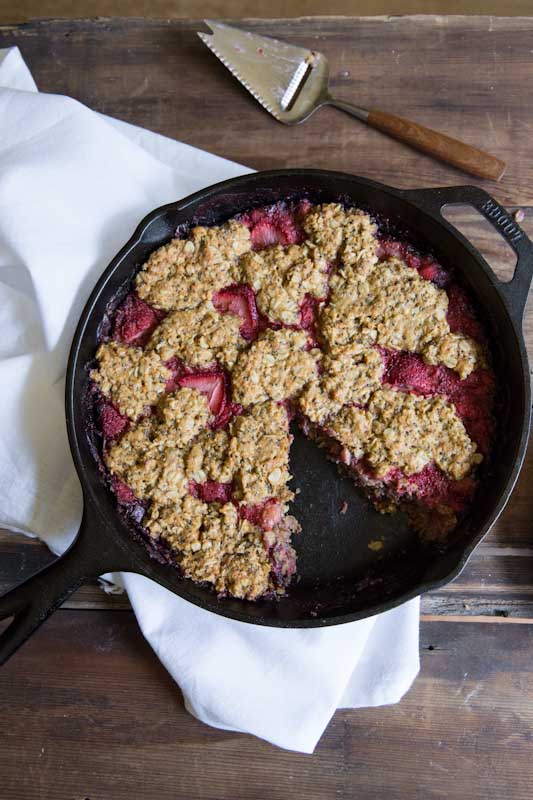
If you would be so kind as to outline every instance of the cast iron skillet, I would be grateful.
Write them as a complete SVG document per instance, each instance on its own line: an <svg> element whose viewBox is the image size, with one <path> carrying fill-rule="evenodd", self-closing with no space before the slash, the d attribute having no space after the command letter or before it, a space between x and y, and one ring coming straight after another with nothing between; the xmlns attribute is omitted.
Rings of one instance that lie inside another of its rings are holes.
<svg viewBox="0 0 533 800"><path fill-rule="evenodd" d="M530 421L530 389L527 359L521 329L523 312L533 271L533 244L499 204L481 189L472 186L402 191L344 173L297 169L257 173L226 181L150 213L101 276L82 314L74 338L68 364L66 387L66 417L72 455L83 488L84 512L79 534L66 554L0 598L0 619L14 618L0 638L0 663L4 662L43 621L77 588L107 571L126 571L145 575L193 603L215 613L244 622L284 628L317 627L344 623L380 613L457 577L471 553L503 510L519 474L527 443ZM177 571L154 560L118 512L112 493L104 486L89 444L86 414L87 363L94 357L101 319L124 296L133 275L153 250L170 239L178 226L190 223L208 224L220 222L245 209L305 195L315 202L343 201L368 208L393 221L435 253L446 264L455 266L465 287L473 294L491 335L496 372L501 385L499 415L501 421L495 453L473 507L447 548L439 550L421 545L400 515L385 516L375 512L346 478L342 479L317 447L297 434L292 450L292 470L301 491L292 507L304 530L296 539L299 578L280 601L262 600L254 603L216 596L211 589L182 578ZM439 213L445 204L470 204L485 216L517 253L517 267L512 281L500 283L482 256ZM384 539L384 548L377 552L367 546L375 539ZM338 512L344 500L348 501L348 514Z"/></svg>

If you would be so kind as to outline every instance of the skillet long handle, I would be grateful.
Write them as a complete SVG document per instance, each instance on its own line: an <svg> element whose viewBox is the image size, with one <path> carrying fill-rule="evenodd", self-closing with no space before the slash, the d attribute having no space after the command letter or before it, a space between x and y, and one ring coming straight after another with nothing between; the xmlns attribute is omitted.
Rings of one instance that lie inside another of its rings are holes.
<svg viewBox="0 0 533 800"><path fill-rule="evenodd" d="M505 162L475 147L407 119L374 109L367 110L334 98L329 98L328 103L364 121L369 125L439 160L450 164L472 175L497 181L503 176L506 166Z"/></svg>
<svg viewBox="0 0 533 800"><path fill-rule="evenodd" d="M136 571L128 554L122 551L116 543L102 531L88 525L86 512L84 516L77 538L66 553L5 594L0 597L0 621L13 618L6 628L0 634L0 665L4 664L10 657L43 622L75 591L85 583L111 571Z"/></svg>

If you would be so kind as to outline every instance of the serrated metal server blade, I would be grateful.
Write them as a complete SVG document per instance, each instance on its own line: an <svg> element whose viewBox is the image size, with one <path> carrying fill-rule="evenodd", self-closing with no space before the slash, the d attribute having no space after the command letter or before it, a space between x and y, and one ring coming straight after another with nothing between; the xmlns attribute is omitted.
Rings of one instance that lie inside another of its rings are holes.
<svg viewBox="0 0 533 800"><path fill-rule="evenodd" d="M199 33L197 34L226 67L267 111L277 118L283 113L281 101L296 71L302 62L311 55L311 51L270 38L257 35L234 27L208 20L203 20L213 32L212 34Z"/></svg>

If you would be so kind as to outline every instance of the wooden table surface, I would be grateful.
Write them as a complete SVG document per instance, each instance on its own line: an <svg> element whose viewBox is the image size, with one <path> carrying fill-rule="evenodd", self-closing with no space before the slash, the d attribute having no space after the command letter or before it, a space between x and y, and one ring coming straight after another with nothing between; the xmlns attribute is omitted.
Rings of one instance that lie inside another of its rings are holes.
<svg viewBox="0 0 533 800"><path fill-rule="evenodd" d="M531 798L533 771L533 451L531 446L519 483L501 519L475 553L462 575L451 585L422 598L421 675L400 705L380 709L337 712L312 757L281 751L250 736L222 732L202 725L187 714L179 691L143 639L124 597L107 597L96 585L80 590L0 672L0 797L4 800L57 800L232 799L287 798L469 798ZM0 47L18 44L41 90L69 94L95 109L257 168L312 166L344 170L402 187L450 185L472 180L374 132L333 109L324 109L302 126L288 129L273 121L231 77L194 35L201 22L100 19L88 21L52 21L0 27ZM530 156L533 125L533 18L399 17L393 18L321 18L245 21L245 27L324 51L330 60L333 86L340 96L405 115L483 147L509 162L503 181L485 187L510 209L523 208L526 228L533 235L533 160ZM0 535L0 590L6 589L52 559L43 544L7 532ZM510 277L514 263L512 252L473 210L455 208L447 213L484 253L500 277ZM525 328L529 351L533 350L533 311L526 312Z"/></svg>

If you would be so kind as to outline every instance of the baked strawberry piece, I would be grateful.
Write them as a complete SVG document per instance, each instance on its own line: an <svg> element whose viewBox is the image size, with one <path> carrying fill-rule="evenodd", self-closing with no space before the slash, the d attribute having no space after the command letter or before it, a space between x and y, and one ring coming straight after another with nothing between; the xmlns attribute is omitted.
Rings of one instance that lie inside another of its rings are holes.
<svg viewBox="0 0 533 800"><path fill-rule="evenodd" d="M281 202L267 208L255 209L239 216L238 220L249 228L253 247L257 251L277 244L284 245L299 244L305 240L305 234L301 226L302 221L310 206L306 200L297 205L291 205Z"/></svg>
<svg viewBox="0 0 533 800"><path fill-rule="evenodd" d="M100 396L97 404L98 408L98 419L100 428L104 441L104 446L120 437L129 426L129 421L127 417L123 416L111 402Z"/></svg>
<svg viewBox="0 0 533 800"><path fill-rule="evenodd" d="M282 507L279 501L275 498L270 498L259 504L239 507L239 512L243 518L264 530L272 530L280 523L282 516Z"/></svg>
<svg viewBox="0 0 533 800"><path fill-rule="evenodd" d="M130 487L116 476L112 476L111 481L112 488L119 504L126 506L132 506L138 504L138 500L133 491Z"/></svg>
<svg viewBox="0 0 533 800"><path fill-rule="evenodd" d="M476 316L473 306L465 290L456 284L453 284L447 288L448 300L448 306L447 319L450 330L454 333L460 333L469 336L477 341L484 342L485 338L483 328Z"/></svg>
<svg viewBox="0 0 533 800"><path fill-rule="evenodd" d="M215 308L221 313L228 313L238 317L242 320L240 332L243 337L248 340L253 340L257 335L262 325L261 316L258 310L255 295L251 287L246 284L234 284L218 291L213 294L212 301Z"/></svg>
<svg viewBox="0 0 533 800"><path fill-rule="evenodd" d="M300 323L299 327L308 333L308 348L315 348L319 346L318 323L318 316L320 307L323 300L316 298L311 295L307 294L300 307Z"/></svg>
<svg viewBox="0 0 533 800"><path fill-rule="evenodd" d="M153 331L166 313L156 309L139 298L135 292L130 292L115 311L112 327L112 338L120 343L141 346L145 345Z"/></svg>
<svg viewBox="0 0 533 800"><path fill-rule="evenodd" d="M214 429L224 427L232 417L241 413L242 408L239 404L231 402L231 388L227 373L220 367L216 365L207 369L195 369L185 365L177 359L171 359L166 365L173 373L171 379L167 382L166 391L171 392L181 387L195 389L205 396L210 410L215 418L211 425Z"/></svg>
<svg viewBox="0 0 533 800"><path fill-rule="evenodd" d="M188 487L190 494L206 503L213 502L224 504L231 501L233 490L233 486L232 482L223 483L210 480L203 483L199 483L194 481L190 481Z"/></svg>

